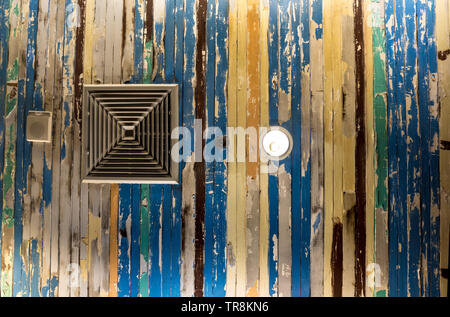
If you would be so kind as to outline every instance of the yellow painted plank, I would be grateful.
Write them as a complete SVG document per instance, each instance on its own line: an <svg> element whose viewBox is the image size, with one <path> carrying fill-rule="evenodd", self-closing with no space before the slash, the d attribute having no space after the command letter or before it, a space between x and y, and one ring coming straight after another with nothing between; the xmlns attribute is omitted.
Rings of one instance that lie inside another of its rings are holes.
<svg viewBox="0 0 450 317"><path fill-rule="evenodd" d="M268 185L268 164L267 160L260 159L260 178L259 182L260 186L260 212L259 219L260 223L259 240L259 296L265 297L269 297L269 283L268 260L269 238L269 208ZM269 26L269 0L262 0L260 8L260 31L259 35L260 45L260 127L269 127L269 88L268 84L269 72L269 68L268 45L267 38Z"/></svg>
<svg viewBox="0 0 450 317"><path fill-rule="evenodd" d="M252 138L248 137L247 152L246 174L247 194L246 200L247 234L247 268L247 278L246 295L253 297L258 296L259 263L259 187L258 138ZM260 88L259 71L260 61L259 14L259 0L248 0L248 19L247 28L248 32L247 43L247 84L248 88L247 95L247 127L256 131L259 126Z"/></svg>
<svg viewBox="0 0 450 317"><path fill-rule="evenodd" d="M247 229L246 208L246 165L245 160L242 162L237 162L237 233L236 260L236 296L241 297L246 296L246 279L247 273L246 260L247 254L246 233ZM245 129L247 124L247 61L247 0L238 0L238 32L237 65L238 69L237 114L237 126ZM237 150L246 149L246 143L244 138L238 136L237 143ZM239 154L237 159L240 160Z"/></svg>
<svg viewBox="0 0 450 317"><path fill-rule="evenodd" d="M336 15L336 26L341 32L337 34L335 40L339 39L335 48L341 52L340 70L341 74L335 73L336 79L335 92L341 91L341 94L336 93L335 98L335 125L334 136L336 141L335 146L335 187L335 212L337 212L338 217L342 217L343 229L343 286L342 295L348 297L354 295L355 273L355 237L356 203L356 182L355 159L356 137L356 101L354 23L353 2L351 1L342 2L342 7L338 9L343 15Z"/></svg>
<svg viewBox="0 0 450 317"><path fill-rule="evenodd" d="M366 116L365 120L366 130L366 155L367 159L366 164L366 194L366 260L365 267L367 268L370 263L375 263L375 237L374 226L375 220L374 205L374 201L375 181L375 150L374 127L373 91L374 65L373 59L372 28L372 18L370 2L363 1L364 23L364 29L365 61L365 94ZM367 270L365 274L366 282L366 287L365 292L366 296L371 297L374 293L370 286L375 284L369 282L370 274Z"/></svg>
<svg viewBox="0 0 450 317"><path fill-rule="evenodd" d="M332 77L333 69L333 56L334 52L332 43L333 35L333 23L332 19L333 15L333 11L332 0L324 0L324 19L323 23L324 29L324 70L325 74L324 87L324 174L324 194L325 200L324 229L324 296L332 296L332 281L331 263L332 247L333 225L333 208L334 204L333 195L333 81Z"/></svg>

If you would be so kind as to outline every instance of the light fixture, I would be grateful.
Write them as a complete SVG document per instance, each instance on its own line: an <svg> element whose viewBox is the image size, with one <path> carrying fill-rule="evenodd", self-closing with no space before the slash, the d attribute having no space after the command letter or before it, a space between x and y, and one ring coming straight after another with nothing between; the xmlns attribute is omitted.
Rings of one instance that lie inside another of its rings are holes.
<svg viewBox="0 0 450 317"><path fill-rule="evenodd" d="M270 159L275 160L281 160L287 157L290 153L292 149L292 138L289 132L285 129L281 127L270 127L268 131L262 136L262 143L263 149Z"/></svg>

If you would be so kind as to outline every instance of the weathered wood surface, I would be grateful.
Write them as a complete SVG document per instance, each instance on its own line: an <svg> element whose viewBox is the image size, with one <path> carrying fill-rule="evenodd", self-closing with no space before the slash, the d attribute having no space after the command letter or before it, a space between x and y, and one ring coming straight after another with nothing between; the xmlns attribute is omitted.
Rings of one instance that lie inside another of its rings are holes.
<svg viewBox="0 0 450 317"><path fill-rule="evenodd" d="M449 180L448 79L450 6L448 0L365 0L343 1L319 0L60 0L56 1L0 0L0 125L1 253L0 296L407 296L446 296L448 287L448 232ZM179 83L180 125L192 133L201 132L180 164L180 185L88 185L80 182L82 88L84 83ZM294 145L291 155L279 162L267 160L246 128L282 126L292 134ZM29 110L53 112L52 144L29 143L26 139L26 120ZM219 127L223 152L210 150L217 132ZM203 151L217 159L202 162ZM226 128L242 128L239 133Z"/></svg>

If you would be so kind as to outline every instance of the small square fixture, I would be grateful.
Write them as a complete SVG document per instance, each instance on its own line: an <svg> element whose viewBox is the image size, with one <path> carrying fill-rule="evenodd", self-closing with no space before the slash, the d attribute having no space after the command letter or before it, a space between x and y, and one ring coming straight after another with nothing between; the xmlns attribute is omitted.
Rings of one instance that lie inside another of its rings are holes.
<svg viewBox="0 0 450 317"><path fill-rule="evenodd" d="M171 131L179 125L178 118L178 85L174 84L152 85L85 85L83 101L82 142L82 178L84 183L132 183L165 184L178 184L178 163L172 160L170 151L178 140L171 140Z"/></svg>
<svg viewBox="0 0 450 317"><path fill-rule="evenodd" d="M31 142L44 143L51 143L52 121L52 112L38 111L29 111L27 118L26 133L27 141Z"/></svg>

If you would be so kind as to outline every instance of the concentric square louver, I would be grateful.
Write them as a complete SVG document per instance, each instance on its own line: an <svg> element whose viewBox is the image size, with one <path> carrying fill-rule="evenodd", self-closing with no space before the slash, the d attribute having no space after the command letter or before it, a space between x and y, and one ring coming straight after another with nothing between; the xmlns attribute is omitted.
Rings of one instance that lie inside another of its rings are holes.
<svg viewBox="0 0 450 317"><path fill-rule="evenodd" d="M178 164L171 159L170 150L177 141L171 139L171 130L178 126L178 85L84 85L82 135L82 177L84 183L137 183L160 184L178 184Z"/></svg>

